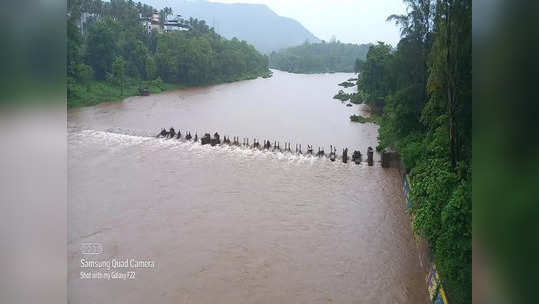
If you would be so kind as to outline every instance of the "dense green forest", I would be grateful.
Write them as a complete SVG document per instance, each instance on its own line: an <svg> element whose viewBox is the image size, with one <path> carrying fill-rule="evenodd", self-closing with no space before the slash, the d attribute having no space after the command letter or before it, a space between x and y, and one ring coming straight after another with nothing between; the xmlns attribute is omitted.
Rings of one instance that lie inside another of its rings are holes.
<svg viewBox="0 0 539 304"><path fill-rule="evenodd" d="M391 147L400 151L411 178L412 189L411 195L414 232L427 239L450 303L471 303L472 287L472 182L471 178L472 168L472 41L471 33L472 7L471 0L406 0L408 15L389 16L388 21L394 21L401 29L401 39L395 50L382 42L370 47L365 61L358 61L356 67L360 73L358 88L368 104L383 111L379 134L380 148Z"/></svg>
<svg viewBox="0 0 539 304"><path fill-rule="evenodd" d="M336 41L327 43L323 41L320 43L310 43L306 42L299 46L284 49L278 52L272 52L269 57L270 67L280 70L295 73L315 73L338 72L353 72L356 59L365 59L370 44L347 44Z"/></svg>
<svg viewBox="0 0 539 304"><path fill-rule="evenodd" d="M67 95L69 107L95 104L102 101L114 100L137 94L139 88L147 88L151 93L174 87L201 85L255 78L269 73L268 66L268 57L259 53L253 46L234 38L230 40L224 39L202 21L195 19L184 20L188 30L161 33L156 30L149 32L144 28L139 15L150 17L153 11L153 7L131 1L119 0L103 1L99 0L83 1L68 1L67 40ZM160 11L161 22L172 13L170 7ZM87 20L81 31L79 26L82 14Z"/></svg>

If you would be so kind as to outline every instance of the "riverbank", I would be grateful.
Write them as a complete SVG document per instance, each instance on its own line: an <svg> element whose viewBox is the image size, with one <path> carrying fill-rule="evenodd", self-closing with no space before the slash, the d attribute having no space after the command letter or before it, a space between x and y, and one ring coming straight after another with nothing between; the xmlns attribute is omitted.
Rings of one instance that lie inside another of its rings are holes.
<svg viewBox="0 0 539 304"><path fill-rule="evenodd" d="M377 125L380 125L382 121L382 109L380 109L371 105L362 103L364 104L361 105L363 105L361 109L360 114L354 114L349 117L351 122L355 122L363 124L364 123L373 123Z"/></svg>
<svg viewBox="0 0 539 304"><path fill-rule="evenodd" d="M372 116L367 116L367 117L360 115L355 115L355 114L350 116L350 120L353 122L364 123L374 123L379 125L381 120L381 116L376 115Z"/></svg>
<svg viewBox="0 0 539 304"><path fill-rule="evenodd" d="M443 304L447 304L448 302L445 289L443 288L440 277L427 240L420 236L415 236L414 241L416 245L420 264L426 273L425 278L428 295L432 303ZM410 214L410 220L413 228L415 216L414 212L409 210L412 205L412 203L410 199L411 183L404 164L401 160L399 171L401 175L402 182L402 186L406 207Z"/></svg>
<svg viewBox="0 0 539 304"><path fill-rule="evenodd" d="M150 94L157 94L168 90L185 88L184 86L160 82L151 82L140 84L129 83L125 85L122 92L121 88L104 81L94 81L86 86L76 84L71 86L69 89L67 101L67 107L70 108L84 107L96 105L103 102L118 101L129 97L138 95L140 86L147 88Z"/></svg>
<svg viewBox="0 0 539 304"><path fill-rule="evenodd" d="M76 84L68 85L68 89L67 108L73 108L84 107L96 105L103 102L107 102L120 101L128 97L139 95L139 88L147 88L150 94L156 94L171 90L177 90L207 86L234 82L238 81L255 79L261 77L266 79L272 77L272 72L269 70L266 72L254 75L250 74L240 75L232 79L223 81L215 81L202 84L192 85L166 83L159 80L136 82L130 82L125 85L123 89L123 95L120 87L109 83L105 81L93 81L86 86Z"/></svg>
<svg viewBox="0 0 539 304"><path fill-rule="evenodd" d="M337 91L339 92L332 98L337 99L343 101L343 102L348 101L353 104L359 104L363 103L365 99L364 95L360 92L351 93L347 93L342 90Z"/></svg>

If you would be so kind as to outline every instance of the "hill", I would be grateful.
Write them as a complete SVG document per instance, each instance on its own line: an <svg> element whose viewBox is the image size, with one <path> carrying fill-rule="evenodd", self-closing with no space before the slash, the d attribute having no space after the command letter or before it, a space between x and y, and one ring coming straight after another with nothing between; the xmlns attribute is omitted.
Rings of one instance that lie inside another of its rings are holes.
<svg viewBox="0 0 539 304"><path fill-rule="evenodd" d="M268 54L272 51L298 45L306 41L315 42L321 41L311 33L296 20L278 15L265 5L257 4L234 3L232 4L210 2L199 0L192 1L182 0L173 1L159 0L147 0L146 2L151 5L160 9L167 6L172 8L174 15L179 14L186 18L191 17L204 20L210 27L214 27L217 33L229 39L235 37L241 40L245 40L259 51Z"/></svg>
<svg viewBox="0 0 539 304"><path fill-rule="evenodd" d="M270 67L273 68L294 73L314 73L337 72L354 72L354 67L356 59L364 60L371 44L346 44L337 41L328 43L323 42L319 43L304 43L298 46L285 49L278 52L272 52L270 55Z"/></svg>

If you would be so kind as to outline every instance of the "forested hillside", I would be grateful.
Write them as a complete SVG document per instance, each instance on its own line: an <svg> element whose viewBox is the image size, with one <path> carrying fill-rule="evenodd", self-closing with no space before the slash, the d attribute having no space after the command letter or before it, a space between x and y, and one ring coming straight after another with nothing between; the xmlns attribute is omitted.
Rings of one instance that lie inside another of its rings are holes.
<svg viewBox="0 0 539 304"><path fill-rule="evenodd" d="M270 67L280 70L295 73L315 73L338 72L353 72L356 59L364 59L368 50L370 45L364 44L360 45L354 44L347 44L334 41L328 43L324 42L318 43L310 43L306 42L298 46L289 48L276 52L270 53Z"/></svg>
<svg viewBox="0 0 539 304"><path fill-rule="evenodd" d="M429 1L407 0L409 15L388 17L389 21L395 21L401 28L402 37L394 53L389 45L380 43L370 48L365 61L357 62L360 75L358 88L367 103L376 108L384 108L379 132L380 148L392 147L400 151L406 166L410 171L412 190L411 194L414 232L425 237L428 241L450 303L471 303L472 287L472 179L472 143L471 139L472 121L472 79L471 0L454 1L450 0Z"/></svg>
<svg viewBox="0 0 539 304"><path fill-rule="evenodd" d="M154 93L175 86L192 86L254 78L268 73L268 57L259 53L253 46L237 39L227 40L220 36L202 20L190 19L185 21L188 30L161 33L156 30L149 31L143 27L139 14L148 18L153 11L152 7L131 1L117 0L109 1L94 0L90 1L68 1L67 40L67 90L68 106L88 105L107 100L114 100L122 97L135 95L139 88L145 87ZM83 12L87 21L83 26L84 32L79 27ZM162 17L171 14L170 10L163 10L159 13Z"/></svg>

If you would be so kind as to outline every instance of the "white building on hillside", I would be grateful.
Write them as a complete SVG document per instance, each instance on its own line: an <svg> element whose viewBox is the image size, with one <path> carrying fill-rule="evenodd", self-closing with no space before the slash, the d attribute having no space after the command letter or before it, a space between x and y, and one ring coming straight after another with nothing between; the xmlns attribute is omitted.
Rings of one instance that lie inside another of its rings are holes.
<svg viewBox="0 0 539 304"><path fill-rule="evenodd" d="M176 31L185 31L189 29L189 28L185 21L181 16L182 15L177 15L175 18L171 19L165 21L164 26L164 30L165 32Z"/></svg>

